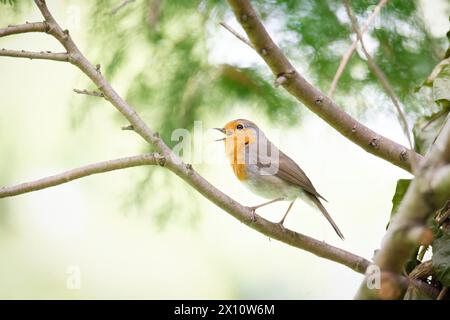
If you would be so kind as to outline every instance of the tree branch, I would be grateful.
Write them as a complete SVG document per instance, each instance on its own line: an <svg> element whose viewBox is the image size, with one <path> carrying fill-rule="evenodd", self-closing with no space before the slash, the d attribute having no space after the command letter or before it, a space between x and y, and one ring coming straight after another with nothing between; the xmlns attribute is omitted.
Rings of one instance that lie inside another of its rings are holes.
<svg viewBox="0 0 450 320"><path fill-rule="evenodd" d="M33 32L47 32L47 26L45 22L38 22L30 23L26 23L21 25L10 25L6 28L4 28L0 29L0 37L17 34Z"/></svg>
<svg viewBox="0 0 450 320"><path fill-rule="evenodd" d="M159 155L160 159L164 159L164 163L159 163L177 175L212 202L246 225L269 237L346 266L362 274L370 264L368 260L320 241L287 229L281 229L278 224L269 221L257 215L255 221L250 208L243 206L226 195L212 185L195 171L191 165L183 163L181 159L171 151L169 147L164 143L157 133L152 132L140 117L115 91L103 76L85 57L77 47L71 38L68 31L63 31L49 12L44 0L34 0L49 26L48 32L58 40L66 49L70 57L69 62L76 66L91 79L103 94L106 99L128 120L134 131L155 148ZM78 168L55 177L45 178L38 183L34 182L31 186L16 188L31 191L37 186L46 187L80 177L87 173L86 168L82 169ZM105 169L114 167L110 162L107 166L97 165L90 174L101 172ZM132 160L132 164L141 165L141 158ZM118 169L123 167L122 159L114 166ZM149 164L153 164L153 158L145 160ZM9 189L10 196L14 191Z"/></svg>
<svg viewBox="0 0 450 320"><path fill-rule="evenodd" d="M249 0L228 0L229 3L233 10L236 17L245 30L250 41L260 56L261 56L277 78L277 82L301 102L344 136L368 152L388 161L397 166L411 172L411 165L410 158L413 151L375 132L362 124L345 112L337 104L327 97L319 90L311 85L301 76L268 34ZM418 161L423 157L417 154L416 157Z"/></svg>
<svg viewBox="0 0 450 320"><path fill-rule="evenodd" d="M335 75L332 82L328 95L331 99L336 88L339 80L346 66L357 46L358 40L359 39L355 39L352 44L342 57L339 65ZM362 29L361 34L364 34L368 29L373 20L380 12L382 7L389 1L387 0L381 0L367 19Z"/></svg>
<svg viewBox="0 0 450 320"><path fill-rule="evenodd" d="M252 45L248 39L241 35L230 26L226 23L223 21L219 23L223 27L238 39L245 43L247 45L251 48L254 49L253 45Z"/></svg>
<svg viewBox="0 0 450 320"><path fill-rule="evenodd" d="M445 297L447 293L449 288L447 287L443 287L438 296L436 299L437 300L443 300Z"/></svg>
<svg viewBox="0 0 450 320"><path fill-rule="evenodd" d="M0 56L4 56L17 58L40 59L46 60L50 60L64 62L68 62L69 60L69 55L66 53L58 53L46 52L40 51L42 52L36 52L21 50L8 50L4 48L0 50Z"/></svg>
<svg viewBox="0 0 450 320"><path fill-rule="evenodd" d="M136 0L122 0L121 3L120 3L114 7L111 11L111 14L114 15L120 10L124 7L130 3L134 2Z"/></svg>
<svg viewBox="0 0 450 320"><path fill-rule="evenodd" d="M392 220L383 241L382 247L375 257L375 263L384 271L400 274L406 261L412 256L414 251L420 243L431 231L426 228L426 223L429 217L433 215L435 211L442 207L450 197L450 188L442 187L432 181L441 181L444 185L448 185L450 172L448 169L450 161L450 121L447 121L441 133L417 171L416 177L411 183L402 201L399 206L397 213ZM364 282L360 287L359 291L356 297L361 299L376 298L380 298L379 290L369 289ZM441 179L437 179L437 175L443 175Z"/></svg>
<svg viewBox="0 0 450 320"><path fill-rule="evenodd" d="M78 94L82 94L91 96L100 97L104 97L103 93L96 91L93 90L91 91L84 89L83 90L77 89L73 89L74 92Z"/></svg>
<svg viewBox="0 0 450 320"><path fill-rule="evenodd" d="M87 165L77 168L55 175L9 187L4 187L0 188L0 198L3 198L31 192L51 187L69 182L73 180L88 176L94 174L102 173L137 166L163 164L165 160L157 154L144 154L141 155L110 160Z"/></svg>
<svg viewBox="0 0 450 320"><path fill-rule="evenodd" d="M135 131L149 143L154 145L157 151L164 156L170 155L171 151L162 141L157 134L153 133L151 129L147 126L139 116L117 93L93 64L89 62L76 45L72 39L68 30L63 30L52 16L44 0L34 0L34 1L44 18L49 27L48 33L57 39L67 51L70 57L69 62L79 68L82 72L88 76L91 80L104 95L107 100L133 125Z"/></svg>
<svg viewBox="0 0 450 320"><path fill-rule="evenodd" d="M383 88L390 98L396 109L398 118L402 129L408 141L411 150L415 149L414 148L413 143L407 120L403 110L396 95L385 74L384 73L375 62L367 50L364 43L362 34L359 29L356 18L354 15L348 2L348 0L343 0L344 5L348 16L349 16L353 30L356 34L359 41L361 45L362 50L367 59L368 64L370 68L375 75L377 77ZM412 154L411 161L411 166L413 173L415 169L416 165L415 153L410 153Z"/></svg>
<svg viewBox="0 0 450 320"><path fill-rule="evenodd" d="M150 29L152 30L156 28L161 13L162 1L163 0L151 0L148 7L147 19L147 23Z"/></svg>

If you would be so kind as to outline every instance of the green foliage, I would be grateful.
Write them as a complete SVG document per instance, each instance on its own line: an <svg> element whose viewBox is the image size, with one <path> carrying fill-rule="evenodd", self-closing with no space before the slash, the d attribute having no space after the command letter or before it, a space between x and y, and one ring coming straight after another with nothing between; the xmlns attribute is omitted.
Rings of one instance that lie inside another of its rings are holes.
<svg viewBox="0 0 450 320"><path fill-rule="evenodd" d="M429 115L422 116L417 119L413 129L416 151L424 155L425 153L434 142L441 129L447 120L450 109L450 69L449 58L448 58L437 65L431 76L424 85L432 87L433 102L428 102L430 105L429 110L438 110Z"/></svg>
<svg viewBox="0 0 450 320"><path fill-rule="evenodd" d="M432 261L433 273L442 285L446 287L450 286L450 221L448 217L444 222L444 217L450 209L450 203L448 202L444 206L429 223L428 226L433 232L434 239L432 243L433 254Z"/></svg>
<svg viewBox="0 0 450 320"><path fill-rule="evenodd" d="M285 27L289 30L294 32L297 37L295 41L301 51L302 47L310 52L306 57L311 68L318 77L319 84L324 87L328 86L336 71L338 65L341 58L341 54L335 52L333 45L338 44L342 41L347 42L349 34L349 30L347 26L338 20L334 10L337 5L336 1L319 0L303 2L297 1L288 1L285 13L287 18ZM346 73L341 85L347 85L349 78Z"/></svg>
<svg viewBox="0 0 450 320"><path fill-rule="evenodd" d="M426 115L419 117L414 125L413 130L414 137L415 143L415 151L423 155L428 151L430 147L434 142L436 138L438 133L441 129L445 123L446 119L448 118L449 108L444 109L430 115Z"/></svg>
<svg viewBox="0 0 450 320"><path fill-rule="evenodd" d="M266 1L260 0L258 9L269 22L271 17L278 15L277 23L281 24L280 29L284 32L288 32L289 37L288 41L281 41L282 48L289 52L289 56L300 62L307 61L308 65L308 70L312 72L315 80L322 90L328 90L343 53L350 45L351 28L342 3L338 0L318 0L302 1L288 0ZM405 109L410 112L416 112L420 110L420 104L417 99L411 98L410 94L415 85L428 76L444 48L444 39L433 39L424 26L416 1L407 1L397 0L389 1L368 31L371 40L367 42L376 48L373 53L374 60L384 72L400 98L404 104ZM365 86L372 85L380 88L377 78L371 73L361 75L354 71L357 66L366 63L364 55L359 52L352 56L339 82L337 93L358 95ZM362 25L378 1L352 1L351 5L357 16L359 25Z"/></svg>
<svg viewBox="0 0 450 320"><path fill-rule="evenodd" d="M450 105L449 93L450 93L450 70L448 62L445 60L438 64L423 85L420 92L423 96L428 95L432 99L425 99L429 106L428 110L435 110L431 114L418 117L413 129L416 151L423 155L427 152L434 142L439 134L444 124L448 121ZM433 216L427 226L433 231L434 239L432 246L433 251L432 262L433 272L438 281L444 286L450 286L450 235L447 229L440 226ZM402 179L398 181L395 193L392 202L393 204L390 221L396 213L401 202L412 180ZM405 295L404 299L426 299L430 298L416 288L410 287ZM407 273L411 272L420 262L416 258L419 252L418 248L406 264L405 269ZM431 90L426 90L426 87L431 87ZM447 206L443 209L448 210Z"/></svg>
<svg viewBox="0 0 450 320"><path fill-rule="evenodd" d="M448 58L445 65L444 65L439 73L433 82L433 96L434 100L442 109L446 109L450 108L450 58Z"/></svg>
<svg viewBox="0 0 450 320"><path fill-rule="evenodd" d="M3 4L8 4L12 6L13 4L14 6L17 0L0 0L0 3Z"/></svg>
<svg viewBox="0 0 450 320"><path fill-rule="evenodd" d="M433 251L432 263L434 272L437 278L441 283L442 285L447 287L450 286L450 233L444 233L443 235L433 241L432 245Z"/></svg>
<svg viewBox="0 0 450 320"><path fill-rule="evenodd" d="M392 206L390 218L391 222L393 217L397 212L398 208L402 200L408 189L411 182L411 179L399 179L397 182L395 193L392 199ZM385 227L388 228L389 224L390 223Z"/></svg>
<svg viewBox="0 0 450 320"><path fill-rule="evenodd" d="M17 16L22 12L29 9L30 7L34 5L33 1L8 0L0 0L0 6L2 5L9 6L3 9L4 11L8 10L7 16L11 18L15 16ZM0 20L2 19L1 15L5 13L1 12L0 13ZM0 26L4 28L4 25Z"/></svg>

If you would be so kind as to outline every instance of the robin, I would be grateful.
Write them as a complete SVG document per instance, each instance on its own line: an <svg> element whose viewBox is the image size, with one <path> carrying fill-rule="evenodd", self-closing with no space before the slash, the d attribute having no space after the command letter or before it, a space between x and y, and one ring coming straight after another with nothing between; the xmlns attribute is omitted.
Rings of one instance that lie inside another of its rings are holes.
<svg viewBox="0 0 450 320"><path fill-rule="evenodd" d="M300 198L307 203L317 207L332 226L340 238L345 238L319 199L327 200L317 192L312 183L301 168L291 159L270 142L262 131L255 123L245 119L238 119L229 122L222 128L213 128L225 134L225 137L216 141L224 141L226 155L230 162L233 172L240 181L253 192L258 195L271 200L257 206L251 207L252 213L252 219L255 219L255 211L259 208L278 201L290 201L288 208L279 224L284 229L284 222L296 199Z"/></svg>

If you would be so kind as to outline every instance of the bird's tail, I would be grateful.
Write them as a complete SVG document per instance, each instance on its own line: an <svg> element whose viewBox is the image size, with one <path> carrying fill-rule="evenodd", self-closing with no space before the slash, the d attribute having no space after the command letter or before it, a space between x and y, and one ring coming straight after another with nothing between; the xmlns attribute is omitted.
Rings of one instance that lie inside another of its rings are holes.
<svg viewBox="0 0 450 320"><path fill-rule="evenodd" d="M339 237L343 240L344 240L344 237L342 233L327 211L318 198L312 195L310 195L311 200L313 201L316 206L317 206L328 221L332 226Z"/></svg>

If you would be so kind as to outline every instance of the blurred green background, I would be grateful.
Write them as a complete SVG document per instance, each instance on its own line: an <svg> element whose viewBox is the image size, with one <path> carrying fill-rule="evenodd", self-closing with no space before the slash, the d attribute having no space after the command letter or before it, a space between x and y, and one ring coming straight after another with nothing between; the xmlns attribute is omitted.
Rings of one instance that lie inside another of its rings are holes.
<svg viewBox="0 0 450 320"><path fill-rule="evenodd" d="M138 167L90 177L38 192L0 200L0 299L21 298L111 298L314 299L351 299L363 277L349 269L270 239L243 225L205 199L172 174L159 167ZM97 64L114 87L171 146L171 133L177 128L193 129L194 121L200 121L203 131L193 139L204 161L193 165L201 174L230 196L246 205L254 205L263 201L238 183L225 161L222 144L213 142L217 135L209 128L221 126L233 118L248 118L257 123L276 144L301 165L317 188L329 201L327 208L347 238L345 242L339 240L332 229L316 210L297 201L286 223L288 227L368 258L379 247L391 210L391 201L397 179L409 177L408 173L366 153L347 140L273 84L273 78L260 58L248 47L218 25L224 21L241 31L225 1L136 0L119 9L120 1L47 1L48 6L62 27L69 29L73 38L92 63ZM119 129L126 123L112 106L105 100L73 93L73 89L95 89L82 73L70 64L0 57L0 186L16 184L93 162L151 151L135 133ZM444 55L447 43L449 3L444 0L390 1L364 37L370 52L387 75L403 104L411 124L420 116L432 113L425 94L414 92ZM254 1L269 31L308 80L327 92L342 55L352 42L349 21L340 1L286 0ZM351 59L339 83L335 98L349 112L371 128L407 146L390 100L383 93L358 50ZM0 39L0 48L62 51L60 45L46 34L25 34ZM43 20L38 11L30 1L13 1L14 5L0 4L0 26ZM278 222L288 203L279 203L260 209L259 214ZM351 1L360 22L365 20L377 1ZM72 288L73 270L80 271L80 288ZM185 154L185 161L193 162L192 154Z"/></svg>

